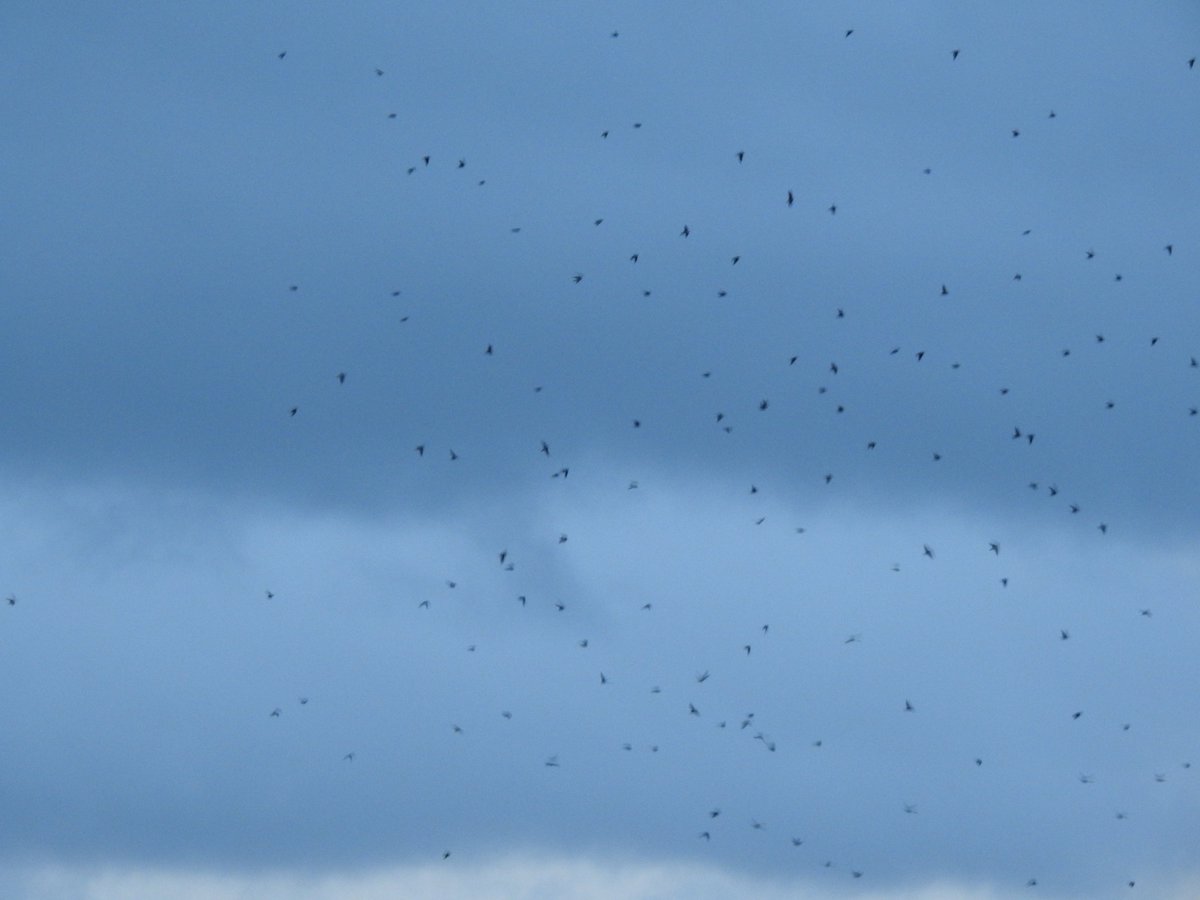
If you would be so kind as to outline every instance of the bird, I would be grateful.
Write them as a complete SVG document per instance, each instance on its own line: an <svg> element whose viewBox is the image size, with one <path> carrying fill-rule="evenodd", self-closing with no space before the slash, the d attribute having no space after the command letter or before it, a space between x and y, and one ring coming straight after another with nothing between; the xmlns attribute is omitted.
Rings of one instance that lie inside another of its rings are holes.
<svg viewBox="0 0 1200 900"><path fill-rule="evenodd" d="M794 204L794 194L790 189L787 193L787 198L786 202L788 207L792 207Z"/></svg>
<svg viewBox="0 0 1200 900"><path fill-rule="evenodd" d="M282 51L277 54L277 58L282 59L286 57L287 53L286 49L285 51Z"/></svg>
<svg viewBox="0 0 1200 900"><path fill-rule="evenodd" d="M346 372L340 372L336 376L339 384L344 384L346 379Z"/></svg>
<svg viewBox="0 0 1200 900"><path fill-rule="evenodd" d="M929 545L925 544L923 547L923 555L931 559L935 558L934 557L934 551Z"/></svg>
<svg viewBox="0 0 1200 900"><path fill-rule="evenodd" d="M960 50L956 49L955 49L951 51L952 53L952 60L956 60L960 54Z"/></svg>

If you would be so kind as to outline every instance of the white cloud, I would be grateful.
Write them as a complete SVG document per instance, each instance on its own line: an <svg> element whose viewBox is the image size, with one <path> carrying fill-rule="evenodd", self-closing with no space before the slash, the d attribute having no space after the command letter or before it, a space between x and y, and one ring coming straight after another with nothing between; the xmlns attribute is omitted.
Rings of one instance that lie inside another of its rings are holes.
<svg viewBox="0 0 1200 900"><path fill-rule="evenodd" d="M1023 888L1002 891L991 885L941 881L901 889L880 889L835 885L832 880L850 878L847 872L832 873L827 880L758 879L698 864L642 863L574 858L510 858L463 866L453 857L431 864L322 875L288 872L264 874L236 874L171 869L50 866L11 871L0 876L6 895L14 900L281 900L533 900L729 900L752 897L758 900L816 900L834 895L859 900L1000 900L1029 896ZM1153 895L1164 899L1191 896L1182 884L1178 890ZM1051 891L1038 891L1039 900L1060 896Z"/></svg>

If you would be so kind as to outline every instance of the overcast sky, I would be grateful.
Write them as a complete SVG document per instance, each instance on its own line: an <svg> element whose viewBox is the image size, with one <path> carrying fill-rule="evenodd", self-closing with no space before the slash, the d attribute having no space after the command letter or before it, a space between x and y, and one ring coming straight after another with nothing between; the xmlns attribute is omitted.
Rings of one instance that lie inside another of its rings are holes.
<svg viewBox="0 0 1200 900"><path fill-rule="evenodd" d="M1200 11L1194 3L354 3L54 4L14 1L0 9L0 287L0 889L17 898L708 897L1194 897L1200 892L1195 836L1200 833L1200 191Z"/></svg>

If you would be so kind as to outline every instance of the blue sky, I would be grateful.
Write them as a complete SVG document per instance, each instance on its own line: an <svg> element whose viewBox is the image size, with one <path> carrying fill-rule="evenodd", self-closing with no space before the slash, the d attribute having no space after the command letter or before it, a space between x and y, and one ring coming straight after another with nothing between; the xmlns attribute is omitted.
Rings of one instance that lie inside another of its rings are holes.
<svg viewBox="0 0 1200 900"><path fill-rule="evenodd" d="M1200 18L1192 4L932 4L404 4L8 5L2 14L3 134L0 504L0 753L0 883L11 896L468 896L820 896L1194 896L1200 810L1195 599L1200 578L1200 313L1196 305Z"/></svg>

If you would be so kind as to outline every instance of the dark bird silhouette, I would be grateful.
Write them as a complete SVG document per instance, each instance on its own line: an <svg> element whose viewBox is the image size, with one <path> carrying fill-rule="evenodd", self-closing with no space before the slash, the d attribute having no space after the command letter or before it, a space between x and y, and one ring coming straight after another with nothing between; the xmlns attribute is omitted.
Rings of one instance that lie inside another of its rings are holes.
<svg viewBox="0 0 1200 900"><path fill-rule="evenodd" d="M952 51L952 60L956 60L960 54L960 50L956 49Z"/></svg>
<svg viewBox="0 0 1200 900"><path fill-rule="evenodd" d="M791 208L794 204L794 194L790 189L787 193L787 206Z"/></svg>
<svg viewBox="0 0 1200 900"><path fill-rule="evenodd" d="M277 54L277 58L282 59L286 57L287 53L287 51L282 51Z"/></svg>
<svg viewBox="0 0 1200 900"><path fill-rule="evenodd" d="M289 416L294 417L298 412L298 407L292 407L289 411Z"/></svg>
<svg viewBox="0 0 1200 900"><path fill-rule="evenodd" d="M689 227L685 224L680 234L681 236L686 237L690 236L690 231Z"/></svg>
<svg viewBox="0 0 1200 900"><path fill-rule="evenodd" d="M344 384L346 379L346 372L340 372L336 375L339 384Z"/></svg>
<svg viewBox="0 0 1200 900"><path fill-rule="evenodd" d="M925 544L923 547L923 555L931 559L935 558L934 557L934 551L929 545Z"/></svg>
<svg viewBox="0 0 1200 900"><path fill-rule="evenodd" d="M737 160L738 158L739 163L743 162L745 154L744 151L738 151L736 154Z"/></svg>

